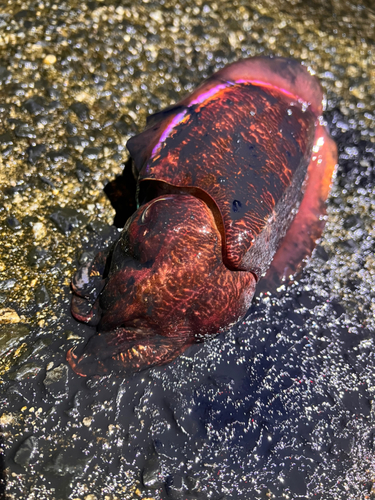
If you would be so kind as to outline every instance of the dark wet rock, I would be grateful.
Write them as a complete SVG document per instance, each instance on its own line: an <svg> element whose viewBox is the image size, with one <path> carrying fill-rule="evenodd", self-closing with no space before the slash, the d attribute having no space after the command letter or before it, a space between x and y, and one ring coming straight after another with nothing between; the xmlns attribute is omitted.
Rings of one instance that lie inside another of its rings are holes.
<svg viewBox="0 0 375 500"><path fill-rule="evenodd" d="M30 395L24 384L22 383L14 383L7 388L6 393L6 397L7 403L14 407L20 406L18 405L23 405L26 403L30 403Z"/></svg>
<svg viewBox="0 0 375 500"><path fill-rule="evenodd" d="M114 153L112 156L112 158L115 162L120 163L122 159L122 155L119 153Z"/></svg>
<svg viewBox="0 0 375 500"><path fill-rule="evenodd" d="M48 124L52 123L53 119L51 116L45 115L39 115L35 117L33 121L34 121L34 125L38 127L41 125L41 126L45 126Z"/></svg>
<svg viewBox="0 0 375 500"><path fill-rule="evenodd" d="M57 100L52 100L48 105L48 111L53 112L61 108L61 103Z"/></svg>
<svg viewBox="0 0 375 500"><path fill-rule="evenodd" d="M2 66L0 66L0 83L8 83L11 79L11 72L4 67Z"/></svg>
<svg viewBox="0 0 375 500"><path fill-rule="evenodd" d="M354 240L355 239L350 238L339 242L340 247L345 251L353 253L355 253L357 252L359 247L359 243Z"/></svg>
<svg viewBox="0 0 375 500"><path fill-rule="evenodd" d="M0 360L7 356L18 348L27 338L29 334L29 330L28 326L24 324L19 323L17 324L9 324L0 326Z"/></svg>
<svg viewBox="0 0 375 500"><path fill-rule="evenodd" d="M360 216L358 215L353 215L345 219L345 220L343 225L345 229L349 229L354 230L360 228L364 226L364 222Z"/></svg>
<svg viewBox="0 0 375 500"><path fill-rule="evenodd" d="M42 97L38 96L35 96L28 99L23 103L21 107L33 115L38 115L44 111L46 107L45 101Z"/></svg>
<svg viewBox="0 0 375 500"><path fill-rule="evenodd" d="M61 275L62 272L64 268L65 267L63 262L59 261L51 267L51 272L52 274Z"/></svg>
<svg viewBox="0 0 375 500"><path fill-rule="evenodd" d="M0 113L8 113L9 115L10 110L15 106L13 105L15 104L11 103L0 102Z"/></svg>
<svg viewBox="0 0 375 500"><path fill-rule="evenodd" d="M85 215L72 208L66 207L57 210L50 215L50 219L54 222L60 232L67 235L75 228L80 227L86 223L87 223L88 219Z"/></svg>
<svg viewBox="0 0 375 500"><path fill-rule="evenodd" d="M38 451L38 439L34 436L30 436L19 446L15 454L14 459L15 463L25 468L27 468L36 458Z"/></svg>
<svg viewBox="0 0 375 500"><path fill-rule="evenodd" d="M148 459L144 466L142 474L142 480L145 487L152 489L156 489L162 486L164 482L162 478L161 465L157 456L158 455L154 455Z"/></svg>
<svg viewBox="0 0 375 500"><path fill-rule="evenodd" d="M93 160L98 159L102 152L102 148L98 147L86 147L83 152L83 157L88 159Z"/></svg>
<svg viewBox="0 0 375 500"><path fill-rule="evenodd" d="M56 151L52 151L47 154L48 158L53 162L65 161L69 159L70 157L70 153L67 148L63 148L61 149Z"/></svg>
<svg viewBox="0 0 375 500"><path fill-rule="evenodd" d="M334 299L330 301L330 304L336 316L339 317L346 312L346 311L342 304L341 304L336 300Z"/></svg>
<svg viewBox="0 0 375 500"><path fill-rule="evenodd" d="M45 184L53 188L55 187L55 184L48 178L42 175L39 175L40 180Z"/></svg>
<svg viewBox="0 0 375 500"><path fill-rule="evenodd" d="M27 258L29 265L34 266L42 266L46 265L51 256L49 252L41 247L32 247L27 256Z"/></svg>
<svg viewBox="0 0 375 500"><path fill-rule="evenodd" d="M70 108L76 115L80 121L86 121L89 117L89 109L87 105L81 102L74 102L70 107Z"/></svg>
<svg viewBox="0 0 375 500"><path fill-rule="evenodd" d="M4 291L12 289L17 283L18 282L14 279L10 278L10 279L0 281L0 291Z"/></svg>
<svg viewBox="0 0 375 500"><path fill-rule="evenodd" d="M12 155L13 149L13 148L9 146L9 147L6 148L1 151L1 155L4 159L10 157L11 153Z"/></svg>
<svg viewBox="0 0 375 500"><path fill-rule="evenodd" d="M51 343L51 340L49 339L39 339L34 343L32 344L31 349L31 355L34 356L44 350L46 350Z"/></svg>
<svg viewBox="0 0 375 500"><path fill-rule="evenodd" d="M79 258L79 264L81 265L91 262L94 258L96 254L96 251L94 250L90 251L83 251Z"/></svg>
<svg viewBox="0 0 375 500"><path fill-rule="evenodd" d="M350 290L353 291L354 291L359 288L362 282L362 280L358 278L349 278L347 281L347 285Z"/></svg>
<svg viewBox="0 0 375 500"><path fill-rule="evenodd" d="M290 310L286 313L286 317L295 325L302 326L304 322L304 319L302 314L299 314L293 311L294 310Z"/></svg>
<svg viewBox="0 0 375 500"><path fill-rule="evenodd" d="M113 126L115 121L114 117L108 116L104 122L103 123L102 128L104 129L108 127L112 127Z"/></svg>
<svg viewBox="0 0 375 500"><path fill-rule="evenodd" d="M28 184L21 181L14 186L12 186L10 187L5 190L6 194L13 195L16 193L21 193L25 191L26 191L29 186Z"/></svg>
<svg viewBox="0 0 375 500"><path fill-rule="evenodd" d="M130 127L123 121L119 121L114 125L116 130L122 135L128 135L130 131Z"/></svg>
<svg viewBox="0 0 375 500"><path fill-rule="evenodd" d="M53 87L48 87L44 90L46 90L46 94L52 99L59 99L61 96L61 92L57 89Z"/></svg>
<svg viewBox="0 0 375 500"><path fill-rule="evenodd" d="M12 134L10 132L6 132L2 134L0 134L0 144L4 146L11 145L12 145L14 141L13 138Z"/></svg>
<svg viewBox="0 0 375 500"><path fill-rule="evenodd" d="M10 375L11 380L20 381L27 379L31 379L34 378L42 371L43 367L36 363L32 362L33 363L27 363L23 365Z"/></svg>
<svg viewBox="0 0 375 500"><path fill-rule="evenodd" d="M48 371L47 371L45 379L44 378L43 383L49 393L56 399L62 398L67 396L68 390L67 384L68 382L68 367L64 364L60 364L60 365Z"/></svg>
<svg viewBox="0 0 375 500"><path fill-rule="evenodd" d="M185 398L179 398L175 397L166 399L166 404L172 413L175 422L178 427L184 434L189 435L193 435L201 433L202 428L197 420L190 418L190 416L192 409L195 405L193 398L189 403Z"/></svg>
<svg viewBox="0 0 375 500"><path fill-rule="evenodd" d="M38 144L35 146L30 146L26 151L27 156L28 160L31 164L35 164L44 154L46 150L46 146L43 144Z"/></svg>
<svg viewBox="0 0 375 500"><path fill-rule="evenodd" d="M17 231L21 229L22 227L22 226L18 219L14 217L8 217L6 220L8 227L14 231Z"/></svg>
<svg viewBox="0 0 375 500"><path fill-rule="evenodd" d="M326 262L329 260L330 256L328 252L326 250L322 245L319 245L315 248L314 253L314 257L318 258L325 262Z"/></svg>
<svg viewBox="0 0 375 500"><path fill-rule="evenodd" d="M131 133L136 133L138 130L138 128L134 121L131 117L127 115L123 115L118 122L115 123L114 126L118 133L122 135L128 135Z"/></svg>
<svg viewBox="0 0 375 500"><path fill-rule="evenodd" d="M50 296L48 291L45 285L40 285L42 286L37 287L34 294L35 300L38 306L41 307L46 306L50 301Z"/></svg>
<svg viewBox="0 0 375 500"><path fill-rule="evenodd" d="M100 240L105 244L105 242L109 242L118 238L119 232L117 228L101 222L99 221L92 221L87 225L87 229L97 235Z"/></svg>
<svg viewBox="0 0 375 500"><path fill-rule="evenodd" d="M33 14L31 10L25 9L20 9L14 16L14 20L17 22L23 21L28 18L33 17Z"/></svg>
<svg viewBox="0 0 375 500"><path fill-rule="evenodd" d="M74 136L68 138L68 144L73 147L76 148L81 148L92 149L90 148L85 148L88 146L90 142L87 138L80 136Z"/></svg>
<svg viewBox="0 0 375 500"><path fill-rule="evenodd" d="M187 475L185 479L186 486L189 491L190 492L194 493L195 492L199 492L201 489L200 483L198 479L196 477L189 475Z"/></svg>
<svg viewBox="0 0 375 500"><path fill-rule="evenodd" d="M50 463L47 463L45 467L47 471L61 477L73 475L77 477L81 477L84 473L85 469L92 459L92 456L84 456L81 449L77 448L74 446L69 449L59 453Z"/></svg>
<svg viewBox="0 0 375 500"><path fill-rule="evenodd" d="M91 171L89 167L88 167L83 163L81 161L77 161L76 164L76 174L79 181L79 182L83 182L85 179L87 177L91 175Z"/></svg>
<svg viewBox="0 0 375 500"><path fill-rule="evenodd" d="M185 500L187 492L187 487L185 479L182 475L178 474L174 474L173 476L169 476L166 481L165 487L169 498L173 500Z"/></svg>
<svg viewBox="0 0 375 500"><path fill-rule="evenodd" d="M69 121L65 125L67 133L70 135L74 135L78 133L78 129L76 125Z"/></svg>
<svg viewBox="0 0 375 500"><path fill-rule="evenodd" d="M36 136L35 131L33 127L25 123L16 126L14 132L16 136L16 137L23 138L33 139L37 137Z"/></svg>
<svg viewBox="0 0 375 500"><path fill-rule="evenodd" d="M85 408L89 406L93 401L94 397L92 393L82 390L76 392L73 399L73 404L75 408Z"/></svg>

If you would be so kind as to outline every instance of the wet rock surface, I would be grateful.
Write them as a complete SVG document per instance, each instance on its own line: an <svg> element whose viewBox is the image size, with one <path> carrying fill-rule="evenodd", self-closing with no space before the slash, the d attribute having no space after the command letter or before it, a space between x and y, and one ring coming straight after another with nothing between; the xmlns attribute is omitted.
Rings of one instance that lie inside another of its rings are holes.
<svg viewBox="0 0 375 500"><path fill-rule="evenodd" d="M17 0L7 3L0 13L0 189L0 375L0 442L5 456L0 477L0 495L6 491L6 498L71 499L248 499L282 498L335 500L372 498L375 490L374 434L375 360L374 330L375 290L374 170L375 158L373 50L375 15L370 3L278 2L158 2L28 2L27 8ZM339 147L340 162L329 203L326 229L321 241L298 282L256 299L243 323L205 345L194 346L172 364L124 378L112 375L86 379L76 376L64 361L67 350L94 335L94 330L71 318L69 282L74 269L117 238L118 232L112 225L115 214L102 189L122 171L127 158L125 142L145 125L146 116L176 101L215 71L238 58L261 54L298 57L320 77L327 95L326 121Z"/></svg>

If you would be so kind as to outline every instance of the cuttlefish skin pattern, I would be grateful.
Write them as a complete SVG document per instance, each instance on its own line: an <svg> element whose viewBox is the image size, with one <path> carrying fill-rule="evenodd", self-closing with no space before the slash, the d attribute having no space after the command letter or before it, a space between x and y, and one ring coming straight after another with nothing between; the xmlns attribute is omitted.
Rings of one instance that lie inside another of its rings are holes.
<svg viewBox="0 0 375 500"><path fill-rule="evenodd" d="M76 373L85 376L120 370L130 372L169 362L191 345L226 329L243 318L252 300L258 281L263 289L287 278L311 252L323 229L322 217L337 159L337 149L325 128L322 117L323 95L318 80L296 61L279 58L254 58L240 61L221 70L206 81L192 94L179 103L150 117L145 131L129 140L127 145L133 161L133 170L137 179L140 206L128 220L119 239L112 247L78 270L72 281L72 314L78 320L97 326L97 332L84 348L71 349L66 357Z"/></svg>

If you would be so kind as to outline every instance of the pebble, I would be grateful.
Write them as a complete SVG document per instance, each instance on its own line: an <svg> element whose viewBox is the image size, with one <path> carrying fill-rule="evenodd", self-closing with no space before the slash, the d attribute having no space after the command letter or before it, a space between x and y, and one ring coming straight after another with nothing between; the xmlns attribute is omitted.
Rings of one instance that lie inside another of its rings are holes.
<svg viewBox="0 0 375 500"><path fill-rule="evenodd" d="M55 64L57 60L56 56L52 54L50 54L46 56L43 61L44 64L51 65Z"/></svg>
<svg viewBox="0 0 375 500"><path fill-rule="evenodd" d="M102 151L102 148L98 147L86 147L84 151L83 152L83 156L88 159L93 160L94 160L98 159Z"/></svg>
<svg viewBox="0 0 375 500"><path fill-rule="evenodd" d="M33 234L36 241L43 239L47 234L47 230L46 226L42 223L40 222L36 222L38 223L33 224Z"/></svg>
<svg viewBox="0 0 375 500"><path fill-rule="evenodd" d="M78 133L78 129L76 125L69 121L65 125L67 133L70 135L74 135Z"/></svg>
<svg viewBox="0 0 375 500"><path fill-rule="evenodd" d="M50 301L50 296L48 291L45 285L40 285L42 286L37 287L34 294L35 300L38 306L41 307L46 306Z"/></svg>
<svg viewBox="0 0 375 500"><path fill-rule="evenodd" d="M17 231L21 229L22 227L22 226L18 219L14 217L8 217L6 220L8 227L14 231Z"/></svg>
<svg viewBox="0 0 375 500"><path fill-rule="evenodd" d="M152 489L156 489L162 486L163 482L160 477L161 473L161 466L159 461L157 455L153 455L150 459L148 459L145 465L142 475L142 479L144 486Z"/></svg>
<svg viewBox="0 0 375 500"><path fill-rule="evenodd" d="M56 476L60 478L67 475L72 476L81 477L83 474L88 463L92 460L92 456L84 456L81 451L73 448L71 449L72 453L68 454L61 452L49 463L47 463L45 469L52 473Z"/></svg>
<svg viewBox="0 0 375 500"><path fill-rule="evenodd" d="M18 381L35 378L42 370L42 367L36 363L28 363L21 366L19 369L18 367L16 372L12 373L10 378L13 380Z"/></svg>
<svg viewBox="0 0 375 500"><path fill-rule="evenodd" d="M90 427L93 419L91 418L93 417L85 417L82 422L86 427Z"/></svg>
<svg viewBox="0 0 375 500"><path fill-rule="evenodd" d="M20 124L15 128L14 132L16 136L17 137L22 138L35 139L36 137L35 131L33 127L25 123L21 124Z"/></svg>
<svg viewBox="0 0 375 500"><path fill-rule="evenodd" d="M0 134L0 144L2 144L4 146L12 145L13 143L13 138L11 133L10 132L6 132L2 134Z"/></svg>
<svg viewBox="0 0 375 500"><path fill-rule="evenodd" d="M16 351L22 342L26 339L29 334L29 328L24 324L19 323L17 324L8 324L0 326L0 359L7 356L9 357L12 352Z"/></svg>
<svg viewBox="0 0 375 500"><path fill-rule="evenodd" d="M44 249L41 247L32 247L29 252L27 256L27 260L29 265L34 266L41 266L46 265L48 260L49 260L50 256L49 252Z"/></svg>
<svg viewBox="0 0 375 500"><path fill-rule="evenodd" d="M70 153L68 149L64 148L62 148L62 149L48 153L48 158L53 162L65 161L70 158Z"/></svg>
<svg viewBox="0 0 375 500"><path fill-rule="evenodd" d="M43 144L38 144L35 146L31 146L26 150L27 158L29 163L34 164L43 156L46 150L46 146Z"/></svg>
<svg viewBox="0 0 375 500"><path fill-rule="evenodd" d="M45 379L43 381L44 385L53 398L58 399L66 396L68 392L67 384L68 380L68 366L64 364L61 364L56 367L48 371L47 371Z"/></svg>
<svg viewBox="0 0 375 500"><path fill-rule="evenodd" d="M21 320L18 314L14 309L8 308L2 308L4 309L0 309L0 324L12 324L19 323Z"/></svg>
<svg viewBox="0 0 375 500"><path fill-rule="evenodd" d="M76 175L80 183L84 181L86 177L90 176L91 172L91 170L85 165L81 162L79 160L76 164Z"/></svg>
<svg viewBox="0 0 375 500"><path fill-rule="evenodd" d="M15 419L15 416L11 413L3 413L0 417L0 425L1 427L5 427L9 425L14 423Z"/></svg>
<svg viewBox="0 0 375 500"><path fill-rule="evenodd" d="M11 77L11 72L4 67L2 66L0 66L0 83L7 83L10 81Z"/></svg>
<svg viewBox="0 0 375 500"><path fill-rule="evenodd" d="M6 280L0 281L0 291L4 291L12 289L16 284L18 282L14 279L11 278Z"/></svg>
<svg viewBox="0 0 375 500"><path fill-rule="evenodd" d="M70 107L70 108L76 115L80 121L85 121L88 119L89 115L89 110L86 104L85 104L81 102L74 102Z"/></svg>
<svg viewBox="0 0 375 500"><path fill-rule="evenodd" d="M89 144L89 140L84 137L80 136L74 136L68 138L68 144L75 148L84 148L88 146Z"/></svg>
<svg viewBox="0 0 375 500"><path fill-rule="evenodd" d="M32 115L38 115L44 111L45 109L45 102L43 98L39 96L35 96L28 99L23 103L21 107L26 110Z"/></svg>
<svg viewBox="0 0 375 500"><path fill-rule="evenodd" d="M30 436L20 445L16 452L14 457L14 461L19 465L25 468L27 468L36 456L38 449L38 439L34 436Z"/></svg>
<svg viewBox="0 0 375 500"><path fill-rule="evenodd" d="M50 219L54 222L60 232L66 235L70 233L74 228L77 228L87 223L88 219L85 215L72 208L66 207L57 210L50 215Z"/></svg>

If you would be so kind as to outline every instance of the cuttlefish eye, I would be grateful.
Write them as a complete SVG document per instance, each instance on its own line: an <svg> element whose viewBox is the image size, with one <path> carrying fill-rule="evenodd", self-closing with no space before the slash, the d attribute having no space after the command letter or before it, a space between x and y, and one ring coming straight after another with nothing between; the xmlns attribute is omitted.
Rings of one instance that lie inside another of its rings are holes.
<svg viewBox="0 0 375 500"><path fill-rule="evenodd" d="M164 201L168 200L172 198L173 200L173 195L168 195L166 196L162 196L157 198L153 200L147 205L146 206L140 218L140 222L141 224L145 224L150 221L149 220L151 216L151 211L155 204Z"/></svg>

